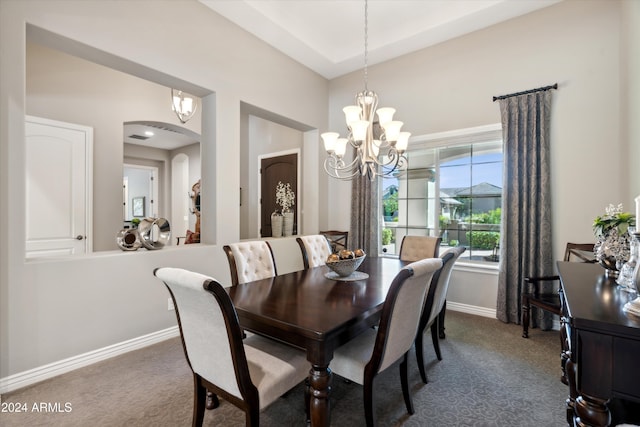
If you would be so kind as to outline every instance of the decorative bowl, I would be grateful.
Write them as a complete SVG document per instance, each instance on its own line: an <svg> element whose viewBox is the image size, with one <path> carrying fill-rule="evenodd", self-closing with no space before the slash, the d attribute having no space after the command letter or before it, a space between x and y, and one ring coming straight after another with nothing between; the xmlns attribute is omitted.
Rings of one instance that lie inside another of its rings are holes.
<svg viewBox="0 0 640 427"><path fill-rule="evenodd" d="M331 262L327 262L326 265L333 271L341 277L345 277L349 276L359 267L366 257L365 255L359 257L350 259L345 259L337 261Z"/></svg>

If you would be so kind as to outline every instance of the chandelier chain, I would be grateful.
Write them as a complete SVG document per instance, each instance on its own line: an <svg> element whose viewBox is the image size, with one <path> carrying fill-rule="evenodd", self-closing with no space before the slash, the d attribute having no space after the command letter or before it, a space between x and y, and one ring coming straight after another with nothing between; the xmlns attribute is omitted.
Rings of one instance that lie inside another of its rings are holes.
<svg viewBox="0 0 640 427"><path fill-rule="evenodd" d="M368 4L367 0L365 0L365 14L364 37L364 75L365 91L369 90L368 89Z"/></svg>
<svg viewBox="0 0 640 427"><path fill-rule="evenodd" d="M373 91L368 91L368 0L364 0L364 91L357 93L355 99L355 105L349 105L343 108L349 135L345 138L341 138L338 132L326 132L321 134L327 156L324 162L325 172L331 177L342 180L349 180L367 176L372 181L380 177L384 178L396 176L399 169L404 169L407 164L406 151L410 132L400 132L403 122L392 119L396 109L387 107L378 109L378 95ZM348 144L354 149L352 158L350 152L345 159ZM379 118L376 122L376 113Z"/></svg>

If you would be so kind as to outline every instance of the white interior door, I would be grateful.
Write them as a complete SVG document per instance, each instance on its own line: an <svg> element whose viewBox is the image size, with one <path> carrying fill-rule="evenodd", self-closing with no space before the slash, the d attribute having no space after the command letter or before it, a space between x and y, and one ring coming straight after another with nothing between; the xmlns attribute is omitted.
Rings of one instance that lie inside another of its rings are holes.
<svg viewBox="0 0 640 427"><path fill-rule="evenodd" d="M26 258L67 255L81 255L91 250L91 185L93 128L34 117L27 116L25 125L26 149Z"/></svg>

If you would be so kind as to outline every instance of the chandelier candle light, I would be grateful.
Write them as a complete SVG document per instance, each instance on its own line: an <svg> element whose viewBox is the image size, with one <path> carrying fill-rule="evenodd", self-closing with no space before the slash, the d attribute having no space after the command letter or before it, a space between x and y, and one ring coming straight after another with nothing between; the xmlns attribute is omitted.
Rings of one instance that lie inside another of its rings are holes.
<svg viewBox="0 0 640 427"><path fill-rule="evenodd" d="M175 89L171 89L172 105L172 110L175 112L181 123L185 124L188 120L192 118L195 113L197 109L197 102L196 98L181 91Z"/></svg>
<svg viewBox="0 0 640 427"><path fill-rule="evenodd" d="M336 179L349 180L359 176L367 176L372 181L378 176L392 176L397 169L405 164L407 160L404 154L408 146L409 132L400 132L403 122L392 120L396 109L390 108L377 108L378 102L378 95L373 91L368 90L367 83L368 30L368 6L365 0L365 14L364 91L358 93L355 97L356 104L343 108L349 133L347 138L341 138L338 132L328 132L321 134L327 154L324 164L325 172ZM344 159L347 143L356 149L354 160L346 164ZM381 128L379 139L374 139L374 126L376 122ZM379 121L375 122L376 112Z"/></svg>

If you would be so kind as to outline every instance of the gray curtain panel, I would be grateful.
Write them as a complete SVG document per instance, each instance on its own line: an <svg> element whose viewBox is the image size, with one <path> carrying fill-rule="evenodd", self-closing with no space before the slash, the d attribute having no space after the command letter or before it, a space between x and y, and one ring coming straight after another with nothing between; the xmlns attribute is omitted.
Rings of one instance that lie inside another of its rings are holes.
<svg viewBox="0 0 640 427"><path fill-rule="evenodd" d="M501 99L500 106L503 136L504 170L503 178L502 225L500 248L500 267L498 283L497 317L504 322L520 324L521 320L521 298L525 277L553 275L555 266L552 253L552 235L549 131L551 94L548 90ZM538 314L532 312L531 325L550 330L552 324L552 314L537 309ZM546 283L543 292L549 292L558 284Z"/></svg>
<svg viewBox="0 0 640 427"><path fill-rule="evenodd" d="M368 256L377 257L379 252L379 227L380 215L378 203L378 184L379 180L377 178L372 181L366 175L353 178L352 183L351 213L349 239L350 249L362 248Z"/></svg>

